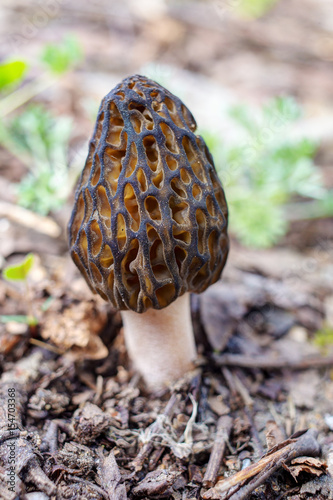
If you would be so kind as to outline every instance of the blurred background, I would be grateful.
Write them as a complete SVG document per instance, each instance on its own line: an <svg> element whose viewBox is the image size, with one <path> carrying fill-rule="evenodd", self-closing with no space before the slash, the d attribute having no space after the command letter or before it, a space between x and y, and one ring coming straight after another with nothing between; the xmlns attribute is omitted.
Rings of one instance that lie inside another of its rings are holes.
<svg viewBox="0 0 333 500"><path fill-rule="evenodd" d="M196 118L199 132L208 143L225 190L230 210L230 230L233 250L230 257L236 261L239 255L257 269L262 256L268 259L268 268L295 251L307 256L308 267L297 271L298 279L313 273L310 260L315 258L315 266L332 258L333 222L333 4L328 0L155 0L127 1L93 0L79 4L73 0L2 0L0 10L0 261L2 267L13 257L31 252L42 256L67 257L66 227L72 206L75 183L83 167L100 99L125 77L136 72L147 75L172 91L184 101ZM279 254L264 249L281 249ZM292 255L297 263L299 253Z"/></svg>
<svg viewBox="0 0 333 500"><path fill-rule="evenodd" d="M74 184L85 161L87 146L101 98L126 76L137 73L151 77L179 96L194 113L199 129L212 151L230 205L230 229L237 242L253 248L290 244L301 248L316 245L320 239L333 237L333 168L333 6L329 0L210 0L203 1L135 0L122 1L94 0L79 5L71 0L28 1L24 0L3 0L0 12L0 118L0 190L2 203L0 212L1 254L4 259L12 253L32 251L57 252L64 249L62 238L50 248L48 241L30 236L38 230L38 221L45 221L46 231L62 234L70 211ZM13 209L13 204L35 213L53 220L34 218L23 221L23 211ZM29 229L27 238L18 223Z"/></svg>

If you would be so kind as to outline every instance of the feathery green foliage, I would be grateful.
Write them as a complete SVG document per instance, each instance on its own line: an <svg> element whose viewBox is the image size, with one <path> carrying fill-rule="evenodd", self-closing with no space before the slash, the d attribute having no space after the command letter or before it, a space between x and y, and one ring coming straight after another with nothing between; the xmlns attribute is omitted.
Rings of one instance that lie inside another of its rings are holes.
<svg viewBox="0 0 333 500"><path fill-rule="evenodd" d="M244 245L256 247L269 247L288 231L290 215L288 211L289 204L294 201L303 208L301 218L320 216L327 216L333 213L332 194L324 188L320 172L313 160L317 146L313 141L305 138L291 138L288 126L300 117L302 111L292 98L276 98L263 107L257 114L244 105L231 108L230 115L238 138L229 143L214 132L201 131L213 155L218 172L225 188L230 212L230 228ZM314 200L310 205L306 200Z"/></svg>

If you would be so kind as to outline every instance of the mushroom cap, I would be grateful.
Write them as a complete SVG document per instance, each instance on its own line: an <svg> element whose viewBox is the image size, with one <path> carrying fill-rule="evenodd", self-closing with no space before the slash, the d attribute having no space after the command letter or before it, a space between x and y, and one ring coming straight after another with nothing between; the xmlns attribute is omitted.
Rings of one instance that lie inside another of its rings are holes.
<svg viewBox="0 0 333 500"><path fill-rule="evenodd" d="M200 293L219 278L228 255L227 206L222 186L218 178L211 155L203 139L195 135L196 123L191 113L179 99L157 83L143 76L136 75L125 79L102 100L87 158L76 192L75 204L69 226L69 244L72 257L91 289L120 310L130 309L140 313L150 308L162 309L187 291Z"/></svg>

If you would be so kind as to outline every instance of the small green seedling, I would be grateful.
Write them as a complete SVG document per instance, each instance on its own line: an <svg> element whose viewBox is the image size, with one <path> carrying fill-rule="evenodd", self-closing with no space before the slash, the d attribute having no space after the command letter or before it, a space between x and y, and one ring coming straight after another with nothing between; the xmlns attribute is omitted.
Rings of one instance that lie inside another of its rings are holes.
<svg viewBox="0 0 333 500"><path fill-rule="evenodd" d="M15 60L11 61L4 62L0 64L0 92L11 90L15 86L19 85L22 81L25 75L28 66L26 62L22 60Z"/></svg>
<svg viewBox="0 0 333 500"><path fill-rule="evenodd" d="M39 323L38 322L37 318L25 315L0 315L0 322L3 323L13 323L11 322L17 323L21 323L26 324L30 326L35 326Z"/></svg>
<svg viewBox="0 0 333 500"><path fill-rule="evenodd" d="M257 18L262 16L273 7L277 0L239 0L234 2L235 8L237 13L238 13L242 16L249 18Z"/></svg>
<svg viewBox="0 0 333 500"><path fill-rule="evenodd" d="M326 325L315 333L314 339L314 343L318 346L322 348L326 348L333 345L333 327L328 325Z"/></svg>
<svg viewBox="0 0 333 500"><path fill-rule="evenodd" d="M34 254L29 253L22 262L12 265L6 267L3 271L3 276L6 280L10 281L19 282L23 282L27 288L27 292L26 296L28 303L28 309L32 312L32 305L29 292L27 279L34 262ZM38 322L37 318L31 313L28 315L4 315L0 316L0 321L3 323L13 322L24 323L30 326L36 326Z"/></svg>
<svg viewBox="0 0 333 500"><path fill-rule="evenodd" d="M35 69L39 70L42 64L44 73L35 78L31 78L21 88L15 88L24 78L27 65L24 61L19 60L0 64L0 96L3 88L10 91L0 101L0 145L9 151L27 167L27 173L16 186L18 204L43 215L59 210L66 200L71 191L76 180L75 157L69 162L69 154L72 126L72 121L70 117L53 115L41 106L35 103L31 103L16 115L12 112L25 105L43 90L47 89L63 76L65 72L71 70L82 58L83 52L79 42L74 36L70 36L55 44L46 44L37 62Z"/></svg>
<svg viewBox="0 0 333 500"><path fill-rule="evenodd" d="M19 205L44 215L61 208L71 191L76 178L74 171L73 162L69 167L69 146L72 129L72 120L66 116L56 117L41 106L35 104L27 107L23 112L9 120L6 125L0 124L0 142L27 166L28 172L16 186Z"/></svg>
<svg viewBox="0 0 333 500"><path fill-rule="evenodd" d="M3 274L6 279L10 281L26 281L26 280L34 262L34 255L30 252L21 263L13 265L8 266L4 269Z"/></svg>
<svg viewBox="0 0 333 500"><path fill-rule="evenodd" d="M59 44L48 44L44 47L41 59L51 72L57 74L61 74L67 71L82 59L82 51L79 43L77 39L72 36L68 36Z"/></svg>

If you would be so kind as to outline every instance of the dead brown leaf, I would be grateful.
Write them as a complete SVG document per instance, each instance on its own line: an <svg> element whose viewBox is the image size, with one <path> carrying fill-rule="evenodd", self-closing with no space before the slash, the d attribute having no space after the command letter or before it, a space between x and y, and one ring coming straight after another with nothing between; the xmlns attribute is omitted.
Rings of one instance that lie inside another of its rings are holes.
<svg viewBox="0 0 333 500"><path fill-rule="evenodd" d="M58 299L47 312L41 330L41 335L45 340L49 340L64 352L72 348L71 353L75 358L82 359L102 359L108 355L108 351L106 347L98 336L101 331L106 325L107 317L105 308L97 307L97 303L93 300L76 303L72 302L66 308L62 310L62 302Z"/></svg>
<svg viewBox="0 0 333 500"><path fill-rule="evenodd" d="M295 480L296 482L300 473L303 472L317 476L321 476L322 474L326 473L327 468L327 464L316 458L312 457L297 457L291 461L291 465L287 468Z"/></svg>

